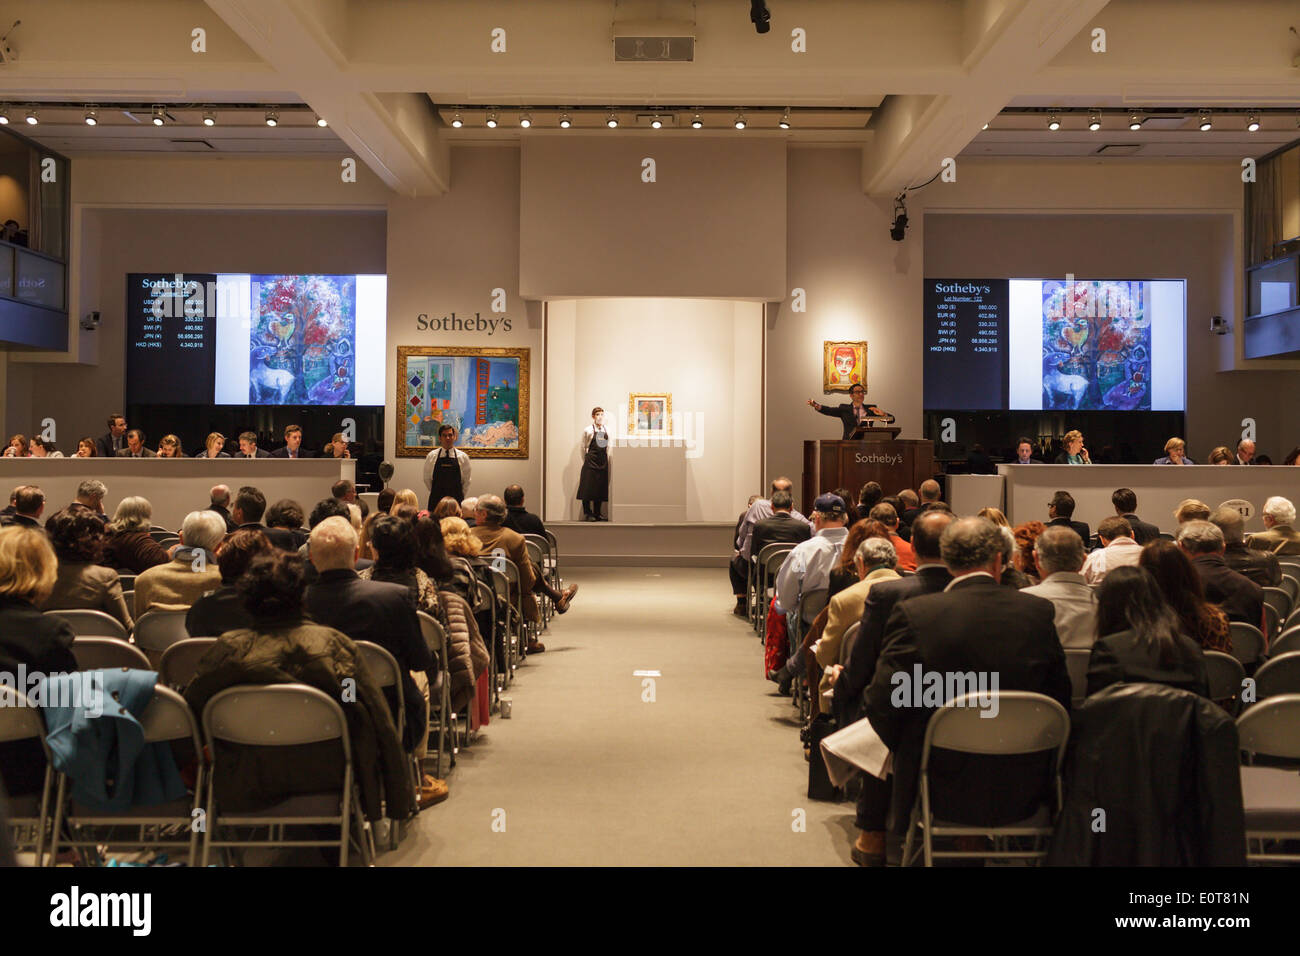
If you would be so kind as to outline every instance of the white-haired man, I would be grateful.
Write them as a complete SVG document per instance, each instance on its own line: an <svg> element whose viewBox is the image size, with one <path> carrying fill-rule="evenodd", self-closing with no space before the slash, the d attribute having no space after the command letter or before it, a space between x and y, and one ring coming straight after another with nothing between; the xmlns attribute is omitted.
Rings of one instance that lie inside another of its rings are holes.
<svg viewBox="0 0 1300 956"><path fill-rule="evenodd" d="M150 608L167 609L188 608L206 593L221 586L221 577L215 552L226 534L225 520L213 510L191 511L184 519L180 531L181 545L175 549L171 562L149 568L138 575L135 582L133 614L137 620Z"/></svg>
<svg viewBox="0 0 1300 956"><path fill-rule="evenodd" d="M1268 551L1276 555L1293 555L1300 554L1300 534L1292 528L1296 518L1296 509L1292 502L1284 497L1274 496L1267 499L1262 510L1262 520L1267 530L1249 536L1247 543L1251 549Z"/></svg>

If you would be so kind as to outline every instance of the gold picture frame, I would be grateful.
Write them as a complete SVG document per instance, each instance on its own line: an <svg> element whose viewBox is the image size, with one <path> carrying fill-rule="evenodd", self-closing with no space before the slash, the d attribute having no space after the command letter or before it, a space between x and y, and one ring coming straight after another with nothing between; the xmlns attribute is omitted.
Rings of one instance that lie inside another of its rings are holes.
<svg viewBox="0 0 1300 956"><path fill-rule="evenodd" d="M397 458L425 458L437 445L437 429L445 422L458 428L457 447L472 458L528 458L530 377L529 372L530 350L526 348L399 346L397 352L395 447ZM485 421L467 423L471 410L467 408L468 391L453 395L452 381L479 381L473 417L488 416Z"/></svg>
<svg viewBox="0 0 1300 956"><path fill-rule="evenodd" d="M628 434L641 437L664 437L672 435L672 393L656 393L630 393L628 405Z"/></svg>
<svg viewBox="0 0 1300 956"><path fill-rule="evenodd" d="M824 341L823 376L823 389L824 393L841 392L849 392L854 385L861 384L865 390L867 386L867 371L868 343L864 341ZM851 365L845 360L851 360Z"/></svg>

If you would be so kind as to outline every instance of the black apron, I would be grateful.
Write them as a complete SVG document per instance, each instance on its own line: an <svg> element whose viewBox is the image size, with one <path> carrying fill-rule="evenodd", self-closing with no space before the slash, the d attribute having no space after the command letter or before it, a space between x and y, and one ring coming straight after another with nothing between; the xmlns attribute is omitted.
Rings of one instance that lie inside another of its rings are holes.
<svg viewBox="0 0 1300 956"><path fill-rule="evenodd" d="M454 452L446 453L445 449L439 448L435 462L431 483L431 488L427 509L431 514L443 497L451 497L459 503L464 497L458 458Z"/></svg>
<svg viewBox="0 0 1300 956"><path fill-rule="evenodd" d="M604 502L608 500L608 431L602 426L596 428L585 454L581 471L577 499L585 501Z"/></svg>

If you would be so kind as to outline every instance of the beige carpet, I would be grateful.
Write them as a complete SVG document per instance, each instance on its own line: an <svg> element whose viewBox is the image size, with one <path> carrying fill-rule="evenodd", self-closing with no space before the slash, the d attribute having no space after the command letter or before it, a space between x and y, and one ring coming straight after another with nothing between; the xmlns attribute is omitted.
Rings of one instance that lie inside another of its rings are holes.
<svg viewBox="0 0 1300 956"><path fill-rule="evenodd" d="M806 795L807 768L798 739L793 706L762 677L762 647L747 623L731 614L726 569L592 568L569 571L565 581L582 585L569 613L551 620L544 653L527 659L508 694L513 700L513 718L494 720L458 758L447 801L422 813L401 846L379 858L380 865L848 865L854 806L810 801ZM644 702L639 670L657 670L653 702ZM803 833L792 825L803 817Z"/></svg>

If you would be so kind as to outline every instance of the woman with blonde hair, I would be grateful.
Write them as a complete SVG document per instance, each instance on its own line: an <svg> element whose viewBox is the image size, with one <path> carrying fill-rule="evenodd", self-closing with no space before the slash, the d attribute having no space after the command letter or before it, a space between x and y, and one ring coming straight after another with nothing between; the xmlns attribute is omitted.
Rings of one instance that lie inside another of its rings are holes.
<svg viewBox="0 0 1300 956"><path fill-rule="evenodd" d="M437 504L432 516L439 520L448 517L460 517L460 506L454 497L446 496L441 499Z"/></svg>
<svg viewBox="0 0 1300 956"><path fill-rule="evenodd" d="M1208 520L1212 509L1206 504L1196 499L1188 499L1182 500L1173 514L1178 525L1194 520Z"/></svg>
<svg viewBox="0 0 1300 956"><path fill-rule="evenodd" d="M1233 452L1225 446L1218 446L1211 451L1208 458L1208 464L1213 465L1228 465L1233 463L1235 457Z"/></svg>
<svg viewBox="0 0 1300 956"><path fill-rule="evenodd" d="M139 574L151 567L168 563L170 559L167 553L150 535L152 514L151 503L143 497L129 496L120 502L111 521L106 528L108 535L105 551L105 563L113 568Z"/></svg>
<svg viewBox="0 0 1300 956"><path fill-rule="evenodd" d="M443 534L446 551L450 554L468 558L475 558L481 555L482 545L478 538L472 534L468 525L462 518L450 516L441 519L440 527Z"/></svg>
<svg viewBox="0 0 1300 956"><path fill-rule="evenodd" d="M201 457L212 459L219 458L230 458L231 456L223 450L226 440L225 436L219 432L214 431L207 436L205 440L205 452Z"/></svg>
<svg viewBox="0 0 1300 956"><path fill-rule="evenodd" d="M1168 440L1164 447L1165 457L1155 460L1154 465L1194 465L1194 461L1185 455L1185 443L1183 439L1174 436Z"/></svg>
<svg viewBox="0 0 1300 956"><path fill-rule="evenodd" d="M342 432L335 433L325 450L325 457L342 458L351 458L350 450Z"/></svg>
<svg viewBox="0 0 1300 956"><path fill-rule="evenodd" d="M394 496L393 503L389 510L389 515L395 515L398 509L404 505L410 505L416 507L417 512L420 506L420 502L414 491L410 489L403 489Z"/></svg>
<svg viewBox="0 0 1300 956"><path fill-rule="evenodd" d="M185 456L182 451L179 438L173 434L164 435L160 440L157 452L157 457L183 458Z"/></svg>
<svg viewBox="0 0 1300 956"><path fill-rule="evenodd" d="M1065 450L1055 459L1054 464L1091 464L1082 433L1077 430L1071 430L1066 433L1063 439Z"/></svg>
<svg viewBox="0 0 1300 956"><path fill-rule="evenodd" d="M993 507L984 507L977 514L978 517L984 518L1001 527L1009 528L1010 524L1004 513L1000 509Z"/></svg>

